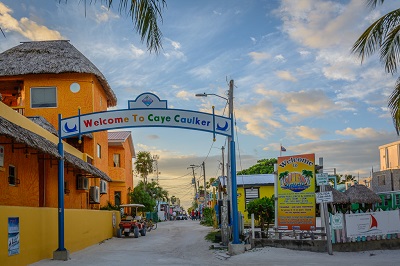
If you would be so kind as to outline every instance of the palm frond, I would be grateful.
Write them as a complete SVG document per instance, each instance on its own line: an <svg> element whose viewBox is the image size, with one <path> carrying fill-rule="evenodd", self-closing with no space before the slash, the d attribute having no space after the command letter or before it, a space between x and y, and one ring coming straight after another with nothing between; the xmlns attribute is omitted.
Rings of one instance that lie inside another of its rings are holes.
<svg viewBox="0 0 400 266"><path fill-rule="evenodd" d="M377 50L383 46L386 46L387 52L394 51L393 49L387 49L393 46L392 45L389 40L394 40L392 34L391 36L392 31L398 27L400 23L400 9L397 9L383 16L376 21L364 31L364 32L355 43L352 48L352 53L359 54L357 55L361 58L361 62L363 62L365 58L373 54ZM394 53L394 58L386 53L381 51L381 60L384 64L387 72L392 73L396 72L397 68L397 57ZM389 35L392 39L387 39ZM396 31L392 32L396 34Z"/></svg>
<svg viewBox="0 0 400 266"><path fill-rule="evenodd" d="M166 3L165 0L120 0L119 12L127 11L132 20L134 24L135 30L140 34L142 43L146 38L146 44L150 52L155 51L153 52L158 53L162 47L162 34L160 29L158 25L159 20L162 24L162 9L166 7ZM113 0L109 0L109 8L110 6ZM131 5L128 8L128 3Z"/></svg>
<svg viewBox="0 0 400 266"><path fill-rule="evenodd" d="M392 93L389 98L388 103L389 110L390 110L393 121L397 133L399 136L400 130L400 107L399 109L400 103L400 78L398 78L395 87Z"/></svg>
<svg viewBox="0 0 400 266"><path fill-rule="evenodd" d="M387 35L384 41L381 46L380 53L380 60L384 63L386 72L394 74L393 73L397 71L397 66L400 62L400 40L399 36L400 28L400 24L399 24L390 31Z"/></svg>
<svg viewBox="0 0 400 266"><path fill-rule="evenodd" d="M384 3L384 0L367 0L367 6L373 9L376 8L376 7L379 3L380 5Z"/></svg>

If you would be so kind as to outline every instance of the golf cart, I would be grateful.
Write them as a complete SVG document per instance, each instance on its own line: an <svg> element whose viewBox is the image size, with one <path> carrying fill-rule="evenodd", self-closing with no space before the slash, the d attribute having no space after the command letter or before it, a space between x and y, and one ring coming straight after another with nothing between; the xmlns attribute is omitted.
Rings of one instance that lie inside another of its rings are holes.
<svg viewBox="0 0 400 266"><path fill-rule="evenodd" d="M119 224L119 227L117 231L117 237L120 238L123 234L126 238L127 237L133 232L134 238L139 238L139 232L141 236L145 236L146 235L146 231L147 229L144 221L143 221L141 216L138 216L138 208L141 207L145 207L144 205L140 204L124 204L119 206L122 208L127 208L129 210L127 212L123 212L128 214L128 215L122 218ZM136 208L135 214L136 214L135 218L133 218L132 213L133 209L131 208Z"/></svg>

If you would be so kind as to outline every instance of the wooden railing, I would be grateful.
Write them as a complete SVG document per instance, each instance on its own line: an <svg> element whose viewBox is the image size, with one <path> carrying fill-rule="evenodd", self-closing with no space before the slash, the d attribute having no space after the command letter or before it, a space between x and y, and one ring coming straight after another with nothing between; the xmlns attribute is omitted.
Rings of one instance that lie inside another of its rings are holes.
<svg viewBox="0 0 400 266"><path fill-rule="evenodd" d="M25 107L19 106L12 106L11 108L17 112L22 115L25 115Z"/></svg>

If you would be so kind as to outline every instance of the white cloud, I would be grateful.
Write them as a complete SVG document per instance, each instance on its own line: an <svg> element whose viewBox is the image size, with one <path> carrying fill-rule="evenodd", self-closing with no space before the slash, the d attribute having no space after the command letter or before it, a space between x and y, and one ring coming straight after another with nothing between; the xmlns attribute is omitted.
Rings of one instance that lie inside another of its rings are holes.
<svg viewBox="0 0 400 266"><path fill-rule="evenodd" d="M377 137L381 134L372 128L360 128L354 129L349 127L343 130L336 130L335 133L340 135L347 136L353 136L357 138L372 138Z"/></svg>
<svg viewBox="0 0 400 266"><path fill-rule="evenodd" d="M187 91L181 90L183 91L179 91L176 95L176 97L180 99L189 100L191 98L193 98L193 93L191 93Z"/></svg>
<svg viewBox="0 0 400 266"><path fill-rule="evenodd" d="M291 39L305 46L312 48L326 48L349 42L355 40L355 36L354 27L348 27L348 25L354 25L364 18L365 13L360 11L365 10L365 3L362 1L352 1L346 6L333 1L309 0L294 1L288 0L282 0L278 13L283 21L283 30L289 35Z"/></svg>
<svg viewBox="0 0 400 266"><path fill-rule="evenodd" d="M95 18L97 23L105 23L112 19L118 19L119 17L119 15L114 13L105 6L103 4L101 7L101 13L97 13L95 14Z"/></svg>
<svg viewBox="0 0 400 266"><path fill-rule="evenodd" d="M235 109L236 118L241 121L245 123L245 128L241 129L242 134L248 134L258 136L264 138L277 128L281 128L283 126L273 118L274 110L272 102L266 99L262 99L255 104L241 105L239 108Z"/></svg>
<svg viewBox="0 0 400 266"><path fill-rule="evenodd" d="M138 48L132 44L130 46L130 51L133 58L138 58L145 54L145 51L139 48Z"/></svg>
<svg viewBox="0 0 400 266"><path fill-rule="evenodd" d="M290 81L295 82L297 82L297 79L288 71L277 71L275 72L276 76L277 76L281 79Z"/></svg>
<svg viewBox="0 0 400 266"><path fill-rule="evenodd" d="M281 102L286 105L287 111L294 113L303 117L318 116L324 113L328 112L337 108L333 102L332 99L328 98L324 92L320 90L303 90L296 92L289 92L284 94L281 99Z"/></svg>
<svg viewBox="0 0 400 266"><path fill-rule="evenodd" d="M325 133L327 133L323 130L318 128L312 128L305 126L297 126L290 130L291 134L295 134L305 139L315 140L319 140L321 135Z"/></svg>
<svg viewBox="0 0 400 266"><path fill-rule="evenodd" d="M274 59L279 62L286 62L287 61L285 57L281 54L280 54L276 56L275 55Z"/></svg>
<svg viewBox="0 0 400 266"><path fill-rule="evenodd" d="M250 52L248 55L251 57L254 63L259 64L266 60L270 59L271 57L271 55L267 53L261 52Z"/></svg>
<svg viewBox="0 0 400 266"><path fill-rule="evenodd" d="M32 41L55 40L65 39L58 31L49 29L45 26L40 25L33 21L25 17L21 18L19 21L10 15L14 12L12 10L2 3L0 1L0 27L5 31L14 31L18 33Z"/></svg>

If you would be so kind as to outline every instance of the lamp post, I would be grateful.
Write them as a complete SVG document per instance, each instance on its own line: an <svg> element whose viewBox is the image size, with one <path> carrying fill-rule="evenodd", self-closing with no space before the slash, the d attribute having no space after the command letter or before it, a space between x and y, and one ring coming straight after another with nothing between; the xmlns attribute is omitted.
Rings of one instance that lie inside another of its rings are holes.
<svg viewBox="0 0 400 266"><path fill-rule="evenodd" d="M206 97L209 95L216 96L223 99L227 100L229 107L229 117L231 120L231 134L228 138L229 146L228 154L229 153L228 159L228 163L230 167L230 172L228 169L228 176L230 176L230 180L228 189L231 201L232 217L232 227L233 239L232 244L240 244L239 235L238 217L237 194L236 167L235 145L234 138L234 130L233 121L234 117L233 110L233 95L234 81L230 79L229 85L228 98L215 94L209 94L205 93L201 94L196 94L197 97Z"/></svg>

